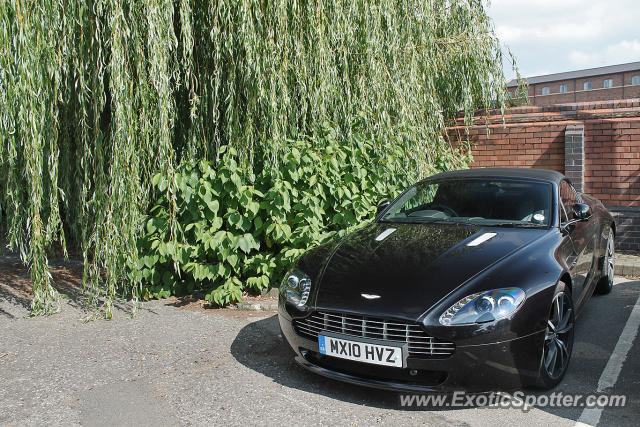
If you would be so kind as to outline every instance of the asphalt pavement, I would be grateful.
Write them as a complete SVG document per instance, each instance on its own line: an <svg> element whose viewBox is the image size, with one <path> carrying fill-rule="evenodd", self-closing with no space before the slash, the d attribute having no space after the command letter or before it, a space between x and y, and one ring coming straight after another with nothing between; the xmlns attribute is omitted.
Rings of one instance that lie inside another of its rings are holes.
<svg viewBox="0 0 640 427"><path fill-rule="evenodd" d="M129 308L125 303L117 309L113 320L82 323L85 311L72 300L64 302L63 313L48 317L26 318L25 302L0 295L0 425L210 425L417 425L550 425L569 426L592 423L600 425L636 425L640 415L640 347L635 320L640 309L631 314L640 296L640 282L618 278L611 295L593 297L577 321L573 358L564 381L554 391L535 395L557 393L589 395L610 382L613 387L603 389L602 393L626 395L626 406L592 411L581 407L537 407L533 409L473 407L453 409L449 407L403 408L397 393L362 388L341 383L308 373L294 363L291 351L281 342L275 312L241 312L237 310L189 310L168 301L147 302L135 318L129 317Z"/></svg>

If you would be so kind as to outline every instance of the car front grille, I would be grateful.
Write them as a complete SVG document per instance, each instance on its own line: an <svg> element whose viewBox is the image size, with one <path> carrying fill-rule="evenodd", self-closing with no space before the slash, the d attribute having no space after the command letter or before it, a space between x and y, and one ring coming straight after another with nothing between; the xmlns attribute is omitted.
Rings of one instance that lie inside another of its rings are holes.
<svg viewBox="0 0 640 427"><path fill-rule="evenodd" d="M296 333L308 339L317 340L318 335L323 332L331 332L361 338L369 338L404 343L408 343L408 357L427 359L445 358L450 356L455 351L455 343L444 341L427 335L418 324L404 323L380 318L340 313L314 312L304 319L294 319L293 323Z"/></svg>

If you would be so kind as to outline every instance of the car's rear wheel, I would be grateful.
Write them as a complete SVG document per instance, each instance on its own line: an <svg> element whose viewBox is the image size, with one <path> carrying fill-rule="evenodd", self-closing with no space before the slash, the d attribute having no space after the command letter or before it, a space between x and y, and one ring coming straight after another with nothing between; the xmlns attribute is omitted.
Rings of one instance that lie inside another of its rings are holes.
<svg viewBox="0 0 640 427"><path fill-rule="evenodd" d="M574 309L570 290L565 284L561 282L553 298L547 322L547 327L543 344L541 364L536 386L543 389L551 389L560 383L567 370L571 356L574 338Z"/></svg>
<svg viewBox="0 0 640 427"><path fill-rule="evenodd" d="M595 291L598 294L608 294L612 290L614 277L615 263L615 244L613 231L610 230L607 242L607 246L602 270L602 274L596 286Z"/></svg>

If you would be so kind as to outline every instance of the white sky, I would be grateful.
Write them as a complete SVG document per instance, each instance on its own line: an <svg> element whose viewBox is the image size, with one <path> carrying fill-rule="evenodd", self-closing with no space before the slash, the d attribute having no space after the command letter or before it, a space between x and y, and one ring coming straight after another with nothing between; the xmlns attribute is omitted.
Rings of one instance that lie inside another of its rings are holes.
<svg viewBox="0 0 640 427"><path fill-rule="evenodd" d="M502 43L509 47L514 55L522 76L526 77L580 69L640 61L640 0L491 0L489 7L489 15L493 18L496 32ZM504 63L505 76L509 79L515 76L509 63Z"/></svg>

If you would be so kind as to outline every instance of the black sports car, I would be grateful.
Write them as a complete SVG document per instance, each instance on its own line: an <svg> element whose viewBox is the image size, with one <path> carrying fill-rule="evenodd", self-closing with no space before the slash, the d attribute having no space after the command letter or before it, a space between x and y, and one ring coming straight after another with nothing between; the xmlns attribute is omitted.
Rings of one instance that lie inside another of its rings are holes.
<svg viewBox="0 0 640 427"><path fill-rule="evenodd" d="M440 173L414 185L393 201L381 203L375 220L352 234L306 252L281 283L279 303L279 322L284 336L295 352L297 362L315 373L356 384L405 391L510 388L524 386L551 388L560 382L567 369L572 351L575 317L593 293L608 293L613 285L615 224L612 216L598 200L575 190L565 175L549 170L492 168Z"/></svg>

